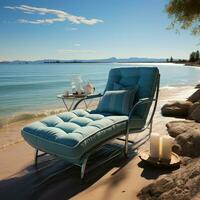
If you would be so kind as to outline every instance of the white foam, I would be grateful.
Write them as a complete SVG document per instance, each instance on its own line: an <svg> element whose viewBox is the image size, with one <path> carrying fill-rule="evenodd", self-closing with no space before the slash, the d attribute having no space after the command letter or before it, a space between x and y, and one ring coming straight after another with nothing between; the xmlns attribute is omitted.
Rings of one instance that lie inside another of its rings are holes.
<svg viewBox="0 0 200 200"><path fill-rule="evenodd" d="M140 65L144 66L142 65L149 66L153 66L158 65L161 66L159 65L168 66L185 66L185 64L170 63L156 63L158 62L146 63L136 62L134 63L114 63L112 64L121 65Z"/></svg>
<svg viewBox="0 0 200 200"><path fill-rule="evenodd" d="M36 112L30 112L16 113L13 115L6 118L7 117L4 117L0 118L0 127L16 122L20 121L27 120L40 117L45 117L47 116L57 114L65 111L67 110L63 108L61 109L47 110Z"/></svg>

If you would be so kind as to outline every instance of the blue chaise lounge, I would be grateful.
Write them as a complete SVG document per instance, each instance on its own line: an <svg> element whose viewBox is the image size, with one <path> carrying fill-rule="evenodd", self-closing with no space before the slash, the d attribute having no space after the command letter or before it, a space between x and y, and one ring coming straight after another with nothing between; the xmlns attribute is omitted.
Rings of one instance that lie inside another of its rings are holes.
<svg viewBox="0 0 200 200"><path fill-rule="evenodd" d="M95 98L101 98L97 107L95 110L90 110L76 109L79 104L83 99L78 102L72 111L59 114L47 117L42 120L33 123L26 126L22 129L22 135L29 144L36 149L36 154L35 161L37 165L38 151L41 151L53 155L54 155L66 160L71 163L81 167L81 179L83 178L88 157L99 147L109 140L125 136L125 139L120 139L125 141L124 150L125 155L127 154L129 142L133 143L135 142L128 139L130 133L142 132L144 130L148 128L150 132L140 142L144 143L149 137L151 133L153 117L157 102L159 87L159 70L155 67L130 67L126 68L115 68L110 70L106 88L103 94L86 96L84 100ZM150 115L149 113L151 105L154 105Z"/></svg>

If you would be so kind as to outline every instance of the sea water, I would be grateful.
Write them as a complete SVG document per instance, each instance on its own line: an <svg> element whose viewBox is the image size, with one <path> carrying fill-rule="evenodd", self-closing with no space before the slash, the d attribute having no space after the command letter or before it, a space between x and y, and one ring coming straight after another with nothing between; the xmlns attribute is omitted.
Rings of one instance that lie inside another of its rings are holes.
<svg viewBox="0 0 200 200"><path fill-rule="evenodd" d="M108 73L111 68L122 67L132 67L136 66L140 67L145 66L150 67L155 66L159 68L161 76L161 87L172 87L194 85L200 80L200 68L185 66L178 64L174 64L164 63L166 64L152 63L147 64L137 63L132 64L130 63L69 63L65 64L0 64L0 118L8 117L25 113L31 113L54 109L63 107L63 103L56 96L67 90L70 91L72 78L77 75L80 75L85 82L89 81L96 87L96 93L103 92L108 77Z"/></svg>

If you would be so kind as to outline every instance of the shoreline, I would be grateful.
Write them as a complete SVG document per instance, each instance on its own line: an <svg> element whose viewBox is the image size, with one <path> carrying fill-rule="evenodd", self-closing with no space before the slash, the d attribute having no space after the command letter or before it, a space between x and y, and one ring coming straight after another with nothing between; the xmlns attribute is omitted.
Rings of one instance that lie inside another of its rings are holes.
<svg viewBox="0 0 200 200"><path fill-rule="evenodd" d="M180 64L185 64L183 65L187 66L200 67L200 63L198 62L191 62L187 61L189 62L175 62L173 63Z"/></svg>
<svg viewBox="0 0 200 200"><path fill-rule="evenodd" d="M33 122L41 119L48 116L60 113L61 112L65 112L64 104L62 108L60 108L52 110L47 110L36 112L31 112L19 114L13 116L9 119L5 119L2 121L0 121L0 151L8 147L18 143L22 142L23 140L21 136L21 129L26 125ZM158 104L155 115L155 119L161 117L160 113L160 109L162 105L168 101L179 100L186 98L196 90L193 86L186 86L182 87L166 87L160 88L160 90ZM96 100L91 104L91 108L94 108L96 104ZM84 109L83 105L79 107Z"/></svg>
<svg viewBox="0 0 200 200"><path fill-rule="evenodd" d="M186 66L200 67L200 63L196 62L180 62L176 61L172 62L160 61L161 62L155 61L148 61L150 62L144 61L139 61L141 62L135 61L126 62L121 61L115 62L108 62L84 61L51 61L53 62L46 61L42 62L34 61L0 61L0 65L6 64L7 65L18 64L22 65L35 64L144 64L156 64L167 65L176 64Z"/></svg>
<svg viewBox="0 0 200 200"><path fill-rule="evenodd" d="M57 107L54 109L52 109L52 105L50 109L46 108L45 110L43 109L42 108L36 111L18 112L11 115L4 115L0 116L0 129L6 126L16 122L27 120L35 119L48 116L57 114L62 112L66 112L66 109L63 103L63 106L61 107ZM180 88L185 91L183 92L185 93L185 92L186 89L189 96L192 90L192 93L195 85L188 85L186 86L166 86L160 87L160 91L164 94L161 95L165 95L163 91L167 91L167 92L179 90ZM179 94L177 97L177 95L173 95L177 98L183 98L181 97L185 95L183 94ZM94 103L91 105L94 106ZM173 96L172 94L171 96Z"/></svg>

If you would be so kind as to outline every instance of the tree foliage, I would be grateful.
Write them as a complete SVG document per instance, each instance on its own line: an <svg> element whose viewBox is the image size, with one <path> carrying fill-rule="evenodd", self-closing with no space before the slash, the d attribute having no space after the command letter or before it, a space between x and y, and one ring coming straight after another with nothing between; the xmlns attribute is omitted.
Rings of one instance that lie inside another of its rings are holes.
<svg viewBox="0 0 200 200"><path fill-rule="evenodd" d="M195 56L195 60L198 61L200 59L200 55L198 50L197 49Z"/></svg>
<svg viewBox="0 0 200 200"><path fill-rule="evenodd" d="M200 57L198 49L196 52L192 52L190 55L189 60L191 62L199 61Z"/></svg>
<svg viewBox="0 0 200 200"><path fill-rule="evenodd" d="M195 52L192 52L190 55L189 61L192 62L196 61L195 60Z"/></svg>
<svg viewBox="0 0 200 200"><path fill-rule="evenodd" d="M172 20L171 24L171 28L175 28L178 25L179 28L184 29L189 29L189 27L194 35L195 35L200 33L200 0L170 0L168 4L166 6L166 10L169 16Z"/></svg>

